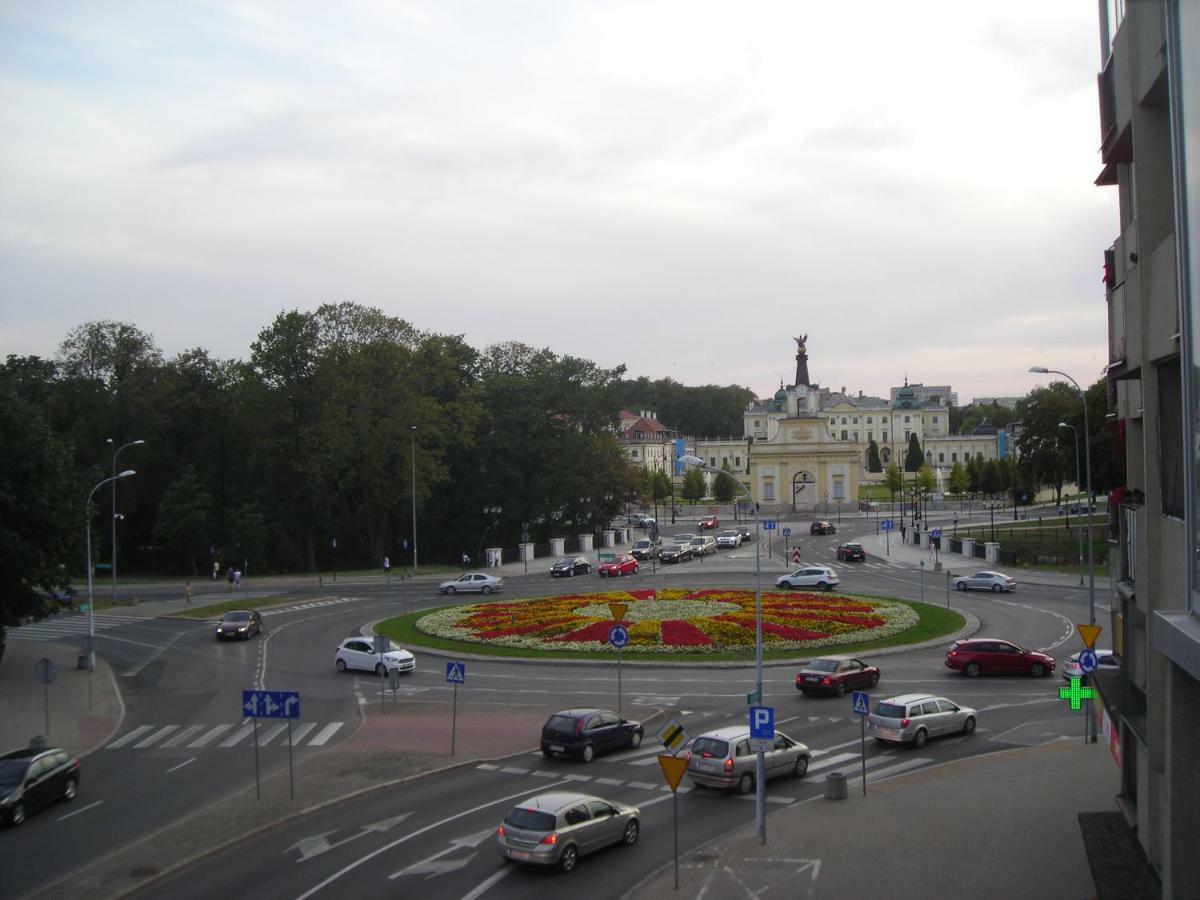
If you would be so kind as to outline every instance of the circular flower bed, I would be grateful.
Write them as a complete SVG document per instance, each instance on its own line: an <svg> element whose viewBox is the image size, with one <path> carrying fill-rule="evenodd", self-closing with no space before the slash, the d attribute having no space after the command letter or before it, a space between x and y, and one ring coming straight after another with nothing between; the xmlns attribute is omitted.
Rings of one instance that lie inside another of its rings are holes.
<svg viewBox="0 0 1200 900"><path fill-rule="evenodd" d="M753 591L716 589L692 591L668 589L656 591L612 591L585 595L575 594L535 599L492 602L453 607L423 616L415 622L418 631L437 637L471 643L526 649L590 652L609 651L608 634L615 621L607 604L614 601L629 604L623 620L631 637L625 652L712 653L752 649L755 642L755 595ZM898 602L856 599L828 593L762 593L763 642L766 650L809 649L853 644L893 636L917 624L920 616L910 607Z"/></svg>

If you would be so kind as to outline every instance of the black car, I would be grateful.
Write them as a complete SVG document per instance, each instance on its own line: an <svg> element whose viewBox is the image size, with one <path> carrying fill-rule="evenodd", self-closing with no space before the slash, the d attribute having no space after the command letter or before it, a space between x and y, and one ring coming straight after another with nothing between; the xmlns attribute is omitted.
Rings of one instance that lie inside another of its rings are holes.
<svg viewBox="0 0 1200 900"><path fill-rule="evenodd" d="M602 709L580 708L563 710L552 714L543 727L541 737L541 750L546 757L563 756L577 756L584 762L590 762L596 754L616 749L639 747L643 737L643 727L639 722L625 719L610 710Z"/></svg>
<svg viewBox="0 0 1200 900"><path fill-rule="evenodd" d="M819 535L836 534L836 527L830 521L814 521L810 527L810 535Z"/></svg>
<svg viewBox="0 0 1200 900"><path fill-rule="evenodd" d="M27 815L59 800L70 800L75 797L80 780L80 762L66 750L59 748L26 748L0 754L0 818L7 824L14 827L23 823Z"/></svg>
<svg viewBox="0 0 1200 900"><path fill-rule="evenodd" d="M837 557L839 560L852 561L865 561L866 557L865 550L861 544L857 543L847 543L837 547Z"/></svg>
<svg viewBox="0 0 1200 900"><path fill-rule="evenodd" d="M694 553L691 544L672 544L663 548L659 557L660 562L667 563L676 563L693 559Z"/></svg>
<svg viewBox="0 0 1200 900"><path fill-rule="evenodd" d="M591 564L587 558L581 556L563 557L553 565L550 572L553 577L571 577L577 574L588 574L591 569Z"/></svg>
<svg viewBox="0 0 1200 900"><path fill-rule="evenodd" d="M743 540L743 542L749 541L753 535L752 529L748 526L740 525L736 526L736 530Z"/></svg>
<svg viewBox="0 0 1200 900"><path fill-rule="evenodd" d="M262 629L262 617L256 610L246 610L235 610L224 613L216 628L216 639L220 641L229 638L234 638L247 640L255 634L260 633Z"/></svg>

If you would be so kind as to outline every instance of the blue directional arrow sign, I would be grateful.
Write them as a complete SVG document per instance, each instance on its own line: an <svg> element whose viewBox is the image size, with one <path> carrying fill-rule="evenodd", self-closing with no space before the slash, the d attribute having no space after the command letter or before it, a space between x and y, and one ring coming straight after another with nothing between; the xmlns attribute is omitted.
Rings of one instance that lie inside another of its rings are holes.
<svg viewBox="0 0 1200 900"><path fill-rule="evenodd" d="M445 679L447 683L456 684L465 684L465 664L460 662L452 661L446 662L446 674Z"/></svg>
<svg viewBox="0 0 1200 900"><path fill-rule="evenodd" d="M629 641L629 634L627 628L622 625L618 624L611 627L608 637L609 642L615 649L621 649L628 645Z"/></svg>
<svg viewBox="0 0 1200 900"><path fill-rule="evenodd" d="M1079 654L1078 662L1081 670L1084 674L1091 674L1098 666L1098 657L1094 650L1090 649L1086 649Z"/></svg>
<svg viewBox="0 0 1200 900"><path fill-rule="evenodd" d="M771 519L764 519L761 524L762 529L767 531L771 531L776 529L776 521Z"/></svg>
<svg viewBox="0 0 1200 900"><path fill-rule="evenodd" d="M860 691L852 691L852 709L854 714L861 716L869 716L870 700L869 693Z"/></svg>
<svg viewBox="0 0 1200 900"><path fill-rule="evenodd" d="M880 522L880 528L885 531L889 531L894 530L895 526L894 521L889 519L885 519Z"/></svg>
<svg viewBox="0 0 1200 900"><path fill-rule="evenodd" d="M300 718L300 692L283 691L243 690L243 715L248 718L277 718L296 719Z"/></svg>

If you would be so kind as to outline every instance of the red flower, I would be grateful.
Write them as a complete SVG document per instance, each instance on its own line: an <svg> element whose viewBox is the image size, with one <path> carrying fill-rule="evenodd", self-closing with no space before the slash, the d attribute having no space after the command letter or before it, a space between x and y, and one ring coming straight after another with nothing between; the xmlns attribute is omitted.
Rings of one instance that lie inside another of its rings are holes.
<svg viewBox="0 0 1200 900"><path fill-rule="evenodd" d="M700 630L685 620L664 620L661 624L661 639L663 644L675 646L701 646L712 645L714 641Z"/></svg>
<svg viewBox="0 0 1200 900"><path fill-rule="evenodd" d="M608 635L614 624L612 621L600 621L560 636L547 639L556 642L587 642L592 641L604 643L608 641Z"/></svg>

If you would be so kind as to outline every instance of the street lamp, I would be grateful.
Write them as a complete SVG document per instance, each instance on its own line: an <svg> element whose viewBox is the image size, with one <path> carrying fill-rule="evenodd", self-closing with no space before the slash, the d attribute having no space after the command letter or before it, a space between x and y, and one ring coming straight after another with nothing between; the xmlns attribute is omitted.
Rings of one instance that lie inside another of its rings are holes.
<svg viewBox="0 0 1200 900"><path fill-rule="evenodd" d="M112 510L111 546L112 554L111 577L111 589L112 605L116 605L117 557L117 522L118 516L116 504L116 463L120 452L129 447L144 444L144 440L139 439L122 445L114 450L112 456L112 469L111 488ZM111 446L115 445L113 439L109 438L105 442Z"/></svg>
<svg viewBox="0 0 1200 900"><path fill-rule="evenodd" d="M88 654L88 665L89 671L94 671L95 665L93 575L90 538L91 505L93 496L98 489L119 479L135 475L135 470L130 469L103 480L96 485L89 494L85 506L85 541L88 583L89 627Z"/></svg>
<svg viewBox="0 0 1200 900"><path fill-rule="evenodd" d="M412 485L412 539L413 543L412 574L415 578L417 572L418 557L417 544L417 526L416 505L417 501L415 457L415 440L416 426L412 424L410 428L411 434L411 457L412 475L411 479Z"/></svg>
<svg viewBox="0 0 1200 900"><path fill-rule="evenodd" d="M754 501L749 489L739 480L735 479L739 488L744 491L754 513L756 554L755 561L755 612L756 695L758 704L763 703L763 650L762 627L761 574L761 547L759 527L758 505ZM766 838L765 821L765 754L758 750L756 764L756 824L760 843L765 843ZM683 455L679 460L685 464L712 473L720 474L720 470L707 464L697 456Z"/></svg>
<svg viewBox="0 0 1200 900"><path fill-rule="evenodd" d="M486 535L494 523L496 519L502 512L502 507L498 505L494 506L486 506L482 508L482 512L485 517L491 517L486 525L482 535L476 559L483 560L483 547Z"/></svg>
<svg viewBox="0 0 1200 900"><path fill-rule="evenodd" d="M1057 424L1059 428L1068 428L1072 431L1074 439L1075 450L1076 484L1080 485L1078 431L1074 426L1064 422L1061 422ZM1079 528L1079 550L1077 558L1079 569L1080 586L1084 585L1083 566L1083 529ZM1070 513L1069 504L1066 505L1067 515L1067 522L1069 527L1069 517ZM1088 501L1090 519L1090 497Z"/></svg>

